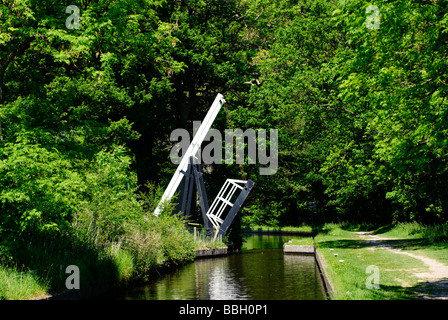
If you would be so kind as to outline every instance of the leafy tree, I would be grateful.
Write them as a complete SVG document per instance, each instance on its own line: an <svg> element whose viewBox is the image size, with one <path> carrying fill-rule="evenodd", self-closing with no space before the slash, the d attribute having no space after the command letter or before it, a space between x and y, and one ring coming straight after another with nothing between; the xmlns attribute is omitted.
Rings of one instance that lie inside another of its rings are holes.
<svg viewBox="0 0 448 320"><path fill-rule="evenodd" d="M260 51L254 59L261 73L261 87L252 86L251 95L251 103L255 108L246 112L247 119L257 119L257 125L266 128L277 128L279 132L279 169L275 176L269 177L258 177L257 188L266 189L261 202L263 207L268 208L265 212L266 216L275 215L265 203L280 203L279 207L283 208L277 223L297 224L303 222L312 222L311 212L308 208L308 201L316 200L319 206L324 206L328 200L323 193L322 176L319 170L331 147L331 141L327 137L343 126L346 117L344 109L335 103L338 71L335 61L339 44L342 40L340 29L334 26L331 14L335 8L333 4L321 1L300 1L292 6L288 1L283 4L287 9L279 7L277 15L285 10L286 14L282 23L275 25L270 46Z"/></svg>
<svg viewBox="0 0 448 320"><path fill-rule="evenodd" d="M358 161L358 166L367 167L366 173L359 174L361 180L369 174L373 183L382 187L386 192L386 198L399 205L395 213L397 219L417 218L424 222L433 222L438 219L446 219L446 188L443 182L445 178L446 158L442 151L445 140L442 127L446 106L445 100L446 88L444 84L446 63L444 57L446 53L446 10L444 2L434 3L403 1L398 2L382 1L376 3L380 10L380 29L367 29L364 24L364 12L357 9L366 7L363 2L355 1L346 4L339 14L339 18L344 24L353 48L353 54L346 64L340 97L355 109L362 110L365 134L371 141L372 152L363 163Z"/></svg>

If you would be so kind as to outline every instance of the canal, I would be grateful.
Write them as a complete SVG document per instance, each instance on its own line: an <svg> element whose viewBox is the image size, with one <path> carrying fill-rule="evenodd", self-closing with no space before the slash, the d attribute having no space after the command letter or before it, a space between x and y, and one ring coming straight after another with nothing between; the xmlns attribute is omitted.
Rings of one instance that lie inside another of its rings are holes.
<svg viewBox="0 0 448 320"><path fill-rule="evenodd" d="M115 298L123 300L247 300L324 300L325 296L321 279L314 257L310 256L283 254L283 243L299 236L261 235L250 235L245 237L243 246L241 251L224 257L220 257L199 259L192 263L164 274L159 279L139 287L130 289L120 294Z"/></svg>

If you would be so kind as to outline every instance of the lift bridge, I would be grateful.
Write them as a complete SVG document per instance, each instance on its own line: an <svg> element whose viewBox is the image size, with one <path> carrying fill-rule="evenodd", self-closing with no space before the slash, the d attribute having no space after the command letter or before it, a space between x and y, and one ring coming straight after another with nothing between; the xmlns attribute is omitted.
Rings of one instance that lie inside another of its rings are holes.
<svg viewBox="0 0 448 320"><path fill-rule="evenodd" d="M197 154L220 109L226 102L221 94L218 94L187 150L181 160L154 213L157 217L161 212L161 209L164 203L170 200L178 190L183 179L185 179L183 186L182 198L180 203L182 215L189 216L193 192L193 185L195 183L205 228L208 234L214 233L215 240L218 236L225 236L230 226L251 190L254 184L252 180L227 179L218 193L210 207L208 203L203 180L201 164L198 160Z"/></svg>

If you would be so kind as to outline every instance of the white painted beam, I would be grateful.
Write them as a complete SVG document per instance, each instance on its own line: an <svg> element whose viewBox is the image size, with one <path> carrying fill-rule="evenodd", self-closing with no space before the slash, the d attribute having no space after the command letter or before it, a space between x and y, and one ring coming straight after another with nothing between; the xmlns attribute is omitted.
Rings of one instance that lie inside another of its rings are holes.
<svg viewBox="0 0 448 320"><path fill-rule="evenodd" d="M209 130L222 106L224 105L225 101L223 96L218 93L211 107L194 137L193 140L185 153L161 199L157 207L153 213L157 216L161 213L161 208L164 202L171 200L182 180L185 175L181 171L186 172L188 168L189 162L189 158L193 156L194 157L198 151Z"/></svg>

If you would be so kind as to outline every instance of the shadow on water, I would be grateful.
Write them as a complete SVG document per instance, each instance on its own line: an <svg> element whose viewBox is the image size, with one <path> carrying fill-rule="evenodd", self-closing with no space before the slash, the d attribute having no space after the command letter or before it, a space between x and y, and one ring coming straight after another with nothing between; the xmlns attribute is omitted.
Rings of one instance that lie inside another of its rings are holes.
<svg viewBox="0 0 448 320"><path fill-rule="evenodd" d="M282 249L284 244L285 243L292 239L297 239L301 238L300 236L288 235L278 235L266 234L262 235L256 234L247 234L243 236L243 243L240 249L244 251L258 249Z"/></svg>

